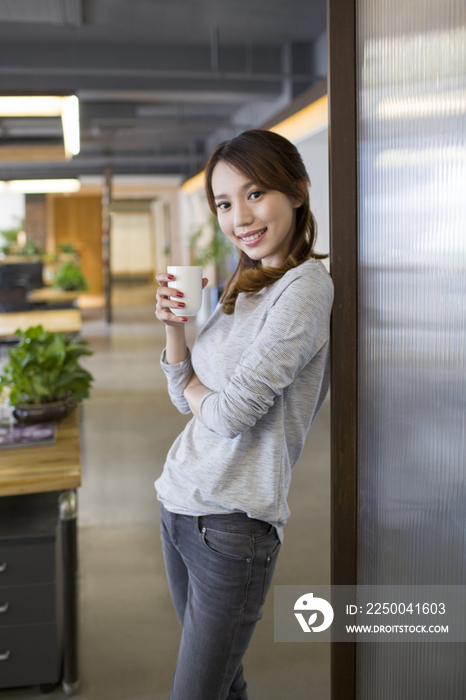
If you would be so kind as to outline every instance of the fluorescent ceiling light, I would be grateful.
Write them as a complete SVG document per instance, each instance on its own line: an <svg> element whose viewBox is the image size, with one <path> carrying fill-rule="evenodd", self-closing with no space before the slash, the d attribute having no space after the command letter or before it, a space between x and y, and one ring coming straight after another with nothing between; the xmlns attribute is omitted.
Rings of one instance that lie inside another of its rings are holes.
<svg viewBox="0 0 466 700"><path fill-rule="evenodd" d="M67 179L32 180L0 181L0 192L29 193L70 193L79 191L81 184L79 179Z"/></svg>
<svg viewBox="0 0 466 700"><path fill-rule="evenodd" d="M80 152L79 100L75 95L66 97L54 96L0 96L0 117L46 117L61 116L63 129L65 153L68 160Z"/></svg>
<svg viewBox="0 0 466 700"><path fill-rule="evenodd" d="M56 96L0 96L0 116L21 117L61 116L62 110L62 97Z"/></svg>
<svg viewBox="0 0 466 700"><path fill-rule="evenodd" d="M79 99L75 96L71 96L63 99L62 104L62 120L64 139L64 144L66 157L70 158L74 155L78 154L80 150L80 133L79 110Z"/></svg>

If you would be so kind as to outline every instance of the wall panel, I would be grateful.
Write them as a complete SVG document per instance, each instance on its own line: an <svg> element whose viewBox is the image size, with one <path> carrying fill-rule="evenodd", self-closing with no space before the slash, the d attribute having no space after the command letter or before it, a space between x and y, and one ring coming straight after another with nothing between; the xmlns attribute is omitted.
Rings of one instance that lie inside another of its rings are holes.
<svg viewBox="0 0 466 700"><path fill-rule="evenodd" d="M465 8L463 0L357 0L358 97L359 397L358 430L358 584L466 584L465 469L466 361L466 109ZM357 660L357 696L359 700L439 700L458 700L466 696L464 646L452 644L400 644L359 645Z"/></svg>
<svg viewBox="0 0 466 700"><path fill-rule="evenodd" d="M95 294L102 293L102 209L100 196L82 195L68 195L53 197L53 226L56 245L63 242L72 242L80 254L83 272L90 285L89 291Z"/></svg>

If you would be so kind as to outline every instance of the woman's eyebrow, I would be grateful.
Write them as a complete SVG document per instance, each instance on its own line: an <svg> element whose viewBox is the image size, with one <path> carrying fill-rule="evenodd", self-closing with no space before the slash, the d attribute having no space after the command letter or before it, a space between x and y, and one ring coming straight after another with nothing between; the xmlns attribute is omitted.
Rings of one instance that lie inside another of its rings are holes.
<svg viewBox="0 0 466 700"><path fill-rule="evenodd" d="M256 183L252 181L250 181L244 184L241 188L243 191L249 189L250 187L255 185ZM224 194L220 194L218 195L214 195L214 199L227 198L228 198L228 195Z"/></svg>

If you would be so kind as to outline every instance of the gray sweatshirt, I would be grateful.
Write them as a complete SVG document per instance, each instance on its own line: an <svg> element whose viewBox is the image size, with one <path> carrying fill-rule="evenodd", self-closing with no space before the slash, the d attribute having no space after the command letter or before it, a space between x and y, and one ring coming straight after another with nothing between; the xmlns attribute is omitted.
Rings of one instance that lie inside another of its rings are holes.
<svg viewBox="0 0 466 700"><path fill-rule="evenodd" d="M325 398L329 384L329 322L333 296L333 284L323 264L316 260L310 260L289 271L279 280L255 295L239 294L233 315L223 314L220 303L197 337L191 352L182 363L168 365L163 351L161 364L168 381L168 389L172 402L183 413L190 413L183 392L194 370L202 383L211 390L200 402L200 420L193 417L171 447L161 476L155 483L159 499L169 511L190 515L221 514L240 511L274 525L282 540L284 524L290 512L286 501L293 467L301 454L306 435Z"/></svg>

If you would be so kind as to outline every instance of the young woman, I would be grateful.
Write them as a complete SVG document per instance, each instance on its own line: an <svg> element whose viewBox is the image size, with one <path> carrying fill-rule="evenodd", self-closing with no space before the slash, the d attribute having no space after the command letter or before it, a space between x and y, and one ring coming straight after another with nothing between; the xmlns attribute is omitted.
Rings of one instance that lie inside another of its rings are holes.
<svg viewBox="0 0 466 700"><path fill-rule="evenodd" d="M200 332L191 354L185 340L184 324L187 319L172 314L174 289L167 286L170 276L160 273L156 317L166 325L167 343L161 360L173 404L182 412L195 415L170 449L162 474L155 484L162 507L162 543L171 596L183 629L170 700L247 700L242 662L269 589L289 511L286 502L292 469L301 454L305 436L328 391L329 321L334 289L327 271L313 251L317 227L309 207L308 176L297 149L283 137L264 130L248 131L214 149L206 169L206 196L223 232L239 249L240 261L213 315ZM183 308L182 294L177 294L179 308Z"/></svg>

